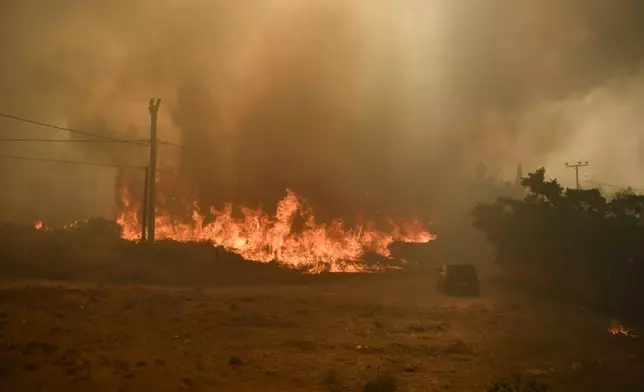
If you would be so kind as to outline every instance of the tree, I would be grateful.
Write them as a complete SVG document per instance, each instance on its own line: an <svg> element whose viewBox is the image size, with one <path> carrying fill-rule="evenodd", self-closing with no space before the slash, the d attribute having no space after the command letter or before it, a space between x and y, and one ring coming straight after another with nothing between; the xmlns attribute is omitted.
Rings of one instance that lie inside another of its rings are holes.
<svg viewBox="0 0 644 392"><path fill-rule="evenodd" d="M597 189L580 190L563 188L556 180L546 179L545 168L540 168L520 180L526 191L524 200L499 196L494 202L478 204L471 212L474 227L484 232L488 240L496 249L498 262L503 265L521 265L544 272L553 280L553 288L566 288L570 282L581 276L588 276L607 306L623 309L633 309L643 304L633 299L644 297L643 279L644 271L644 196L636 195L630 188L617 193L609 200Z"/></svg>

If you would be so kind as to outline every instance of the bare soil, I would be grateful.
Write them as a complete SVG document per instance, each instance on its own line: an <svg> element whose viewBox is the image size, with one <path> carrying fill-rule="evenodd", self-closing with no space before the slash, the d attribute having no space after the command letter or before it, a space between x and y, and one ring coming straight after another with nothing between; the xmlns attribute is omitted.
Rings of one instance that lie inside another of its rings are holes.
<svg viewBox="0 0 644 392"><path fill-rule="evenodd" d="M644 385L644 338L615 337L606 332L610 321L584 309L556 305L504 291L483 281L481 298L446 298L435 291L433 277L400 275L389 278L329 279L316 283L308 279L307 284L242 286L209 288L200 287L120 286L73 283L4 281L0 290L0 391L362 391L366 383L380 373L395 377L399 391L482 391L492 381L516 374L546 382L552 391L614 391Z"/></svg>

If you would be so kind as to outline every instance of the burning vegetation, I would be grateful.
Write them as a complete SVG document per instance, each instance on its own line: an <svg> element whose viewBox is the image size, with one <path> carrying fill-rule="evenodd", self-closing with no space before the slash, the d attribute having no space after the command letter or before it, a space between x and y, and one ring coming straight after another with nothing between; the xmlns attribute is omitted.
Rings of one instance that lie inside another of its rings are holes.
<svg viewBox="0 0 644 392"><path fill-rule="evenodd" d="M614 319L611 321L611 325L608 329L609 333L615 336L624 336L634 338L639 337L633 330L623 323Z"/></svg>
<svg viewBox="0 0 644 392"><path fill-rule="evenodd" d="M427 243L435 238L419 220L387 220L388 231L377 229L372 221L366 221L358 227L351 228L341 219L335 219L328 223L319 222L311 209L300 196L287 189L285 197L278 201L275 215L270 215L260 208L237 207L227 202L221 210L211 207L204 213L197 203L193 201L189 221L176 218L162 208L158 208L155 223L157 239L169 239L181 242L208 242L240 255L245 259L260 262L276 261L283 265L312 272L358 272L368 270L361 262L367 251L386 257L391 257L389 245L395 242L416 243ZM126 188L121 191L121 209L117 221L123 230L123 238L134 241L141 238L140 205Z"/></svg>
<svg viewBox="0 0 644 392"><path fill-rule="evenodd" d="M621 335L630 336L631 334L631 330L626 327L622 324L618 326L611 327L607 330L613 335Z"/></svg>
<svg viewBox="0 0 644 392"><path fill-rule="evenodd" d="M365 258L371 254L387 259L392 257L390 245L394 243L428 243L436 237L427 230L427 225L417 219L399 220L387 218L380 224L364 219L358 224L352 225L339 218L324 222L316 217L313 207L292 190L287 189L284 197L276 203L275 213L270 213L260 207L252 208L226 203L220 208L210 207L203 210L197 201L181 202L181 213L172 212L175 208L168 206L167 200L176 198L158 194L155 221L156 239L193 243L197 242L208 243L236 254L247 260L266 263L275 261L284 266L313 273L330 272L364 272L383 269L383 266L365 262ZM129 185L119 184L117 179L117 205L118 213L116 221L121 231L121 238L130 241L140 241L142 228L141 221L142 198L131 190ZM41 231L52 230L42 221L36 221L34 227ZM64 226L67 230L79 223ZM399 268L392 263L388 268Z"/></svg>

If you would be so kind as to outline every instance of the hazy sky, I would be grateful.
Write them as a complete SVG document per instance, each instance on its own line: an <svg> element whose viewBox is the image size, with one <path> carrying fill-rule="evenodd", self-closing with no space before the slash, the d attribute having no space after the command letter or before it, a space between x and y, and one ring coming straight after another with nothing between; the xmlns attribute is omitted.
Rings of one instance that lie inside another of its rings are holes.
<svg viewBox="0 0 644 392"><path fill-rule="evenodd" d="M182 172L182 193L189 187L204 202L236 201L242 203L272 202L288 186L334 214L352 214L368 191L370 205L393 213L431 215L457 197L460 182L480 160L502 175L511 177L518 162L528 170L544 164L552 174L572 181L574 172L564 168L564 160L590 160L586 173L597 181L644 187L640 174L644 162L642 133L644 98L644 2L636 0L220 0L41 1L7 0L0 2L0 112L134 139L147 137L147 102L151 95L163 99L158 130L161 138L184 144L183 154L164 146L159 165ZM0 160L0 167L6 186L2 201L3 213L10 218L83 214L110 214L114 196L114 170ZM134 146L2 145L0 153L133 164L146 163L146 149ZM72 137L66 134L0 119L3 137Z"/></svg>

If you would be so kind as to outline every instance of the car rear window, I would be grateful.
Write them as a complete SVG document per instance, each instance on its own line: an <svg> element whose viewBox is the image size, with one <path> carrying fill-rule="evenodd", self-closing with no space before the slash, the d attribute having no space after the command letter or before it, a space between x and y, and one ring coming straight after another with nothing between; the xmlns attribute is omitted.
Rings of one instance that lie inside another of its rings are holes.
<svg viewBox="0 0 644 392"><path fill-rule="evenodd" d="M448 266L448 273L460 276L467 277L472 277L476 276L476 270L474 266L468 265L452 265Z"/></svg>

